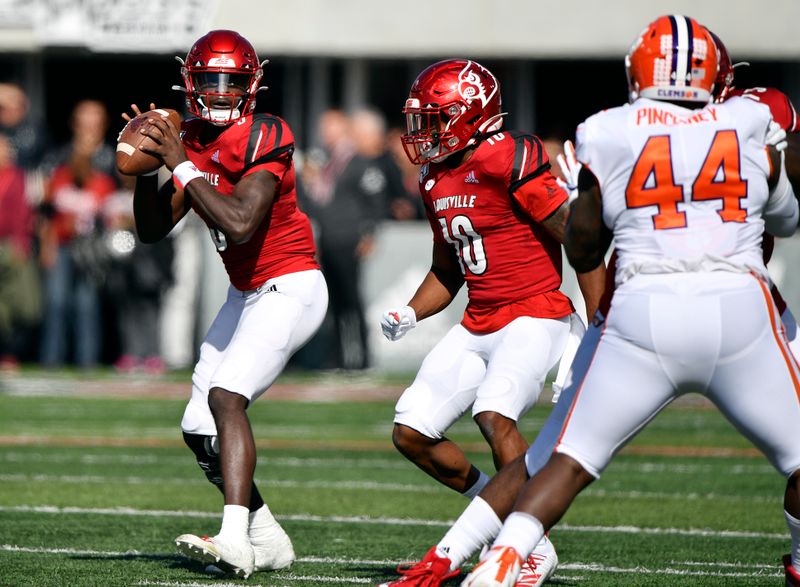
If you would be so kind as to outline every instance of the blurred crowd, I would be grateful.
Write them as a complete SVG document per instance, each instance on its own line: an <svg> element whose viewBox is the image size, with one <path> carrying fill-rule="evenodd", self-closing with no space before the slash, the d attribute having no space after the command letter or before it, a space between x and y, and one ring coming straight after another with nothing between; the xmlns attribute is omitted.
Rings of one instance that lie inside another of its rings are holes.
<svg viewBox="0 0 800 587"><path fill-rule="evenodd" d="M205 233L192 213L162 242L147 246L136 239L132 205L134 179L116 172L113 136L119 129L102 102L86 99L74 105L69 123L70 139L63 145L52 144L46 129L31 118L27 93L16 84L0 82L0 371L16 371L21 362L35 362L45 367L113 365L118 371L156 374L192 366L194 359L202 255L199 239ZM296 360L301 368L362 370L370 364L360 278L362 263L373 252L376 226L385 220L416 220L425 217L417 190L417 169L407 161L399 139L402 129L388 129L384 117L375 110L365 109L350 113L332 109L320 115L317 131L319 144L296 153L301 206L312 218L320 261L329 284L330 308L326 325Z"/></svg>

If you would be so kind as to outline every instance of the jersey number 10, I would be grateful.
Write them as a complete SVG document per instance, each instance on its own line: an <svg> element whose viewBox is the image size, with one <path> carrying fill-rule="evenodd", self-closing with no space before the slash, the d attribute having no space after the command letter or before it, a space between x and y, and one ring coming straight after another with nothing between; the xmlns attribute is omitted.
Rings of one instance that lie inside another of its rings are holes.
<svg viewBox="0 0 800 587"><path fill-rule="evenodd" d="M626 190L626 203L628 208L638 208L656 205L659 210L652 216L655 230L682 228L687 226L686 213L678 210L678 203L684 203L684 188L674 182L670 137L666 135L649 137L636 163ZM748 213L741 206L741 200L747 197L747 181L741 178L739 142L735 130L719 130L715 135L699 173L691 187L689 199L696 201L722 200L722 207L718 212L723 222L744 222ZM651 175L653 180L650 187L645 187Z"/></svg>
<svg viewBox="0 0 800 587"><path fill-rule="evenodd" d="M474 275L482 275L487 270L487 261L481 235L475 230L469 217L462 215L452 217L449 228L446 218L438 218L443 234L446 241L454 246L456 250L461 270L464 275L468 269Z"/></svg>

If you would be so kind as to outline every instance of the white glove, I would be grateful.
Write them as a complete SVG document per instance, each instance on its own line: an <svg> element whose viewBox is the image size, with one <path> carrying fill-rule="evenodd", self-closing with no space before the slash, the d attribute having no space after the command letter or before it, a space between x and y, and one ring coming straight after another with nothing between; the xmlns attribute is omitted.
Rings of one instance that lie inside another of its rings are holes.
<svg viewBox="0 0 800 587"><path fill-rule="evenodd" d="M383 334L388 340L393 341L399 340L410 330L416 326L416 315L414 310L409 306L405 306L400 308L391 308L384 311L381 320L381 326Z"/></svg>
<svg viewBox="0 0 800 587"><path fill-rule="evenodd" d="M770 123L765 141L768 146L772 146L779 151L783 151L788 145L786 132L777 122L773 121Z"/></svg>
<svg viewBox="0 0 800 587"><path fill-rule="evenodd" d="M571 141L567 140L564 144L564 154L559 153L556 158L559 166L565 179L557 178L558 184L567 191L570 203L578 197L578 179L582 164L576 160L574 147Z"/></svg>

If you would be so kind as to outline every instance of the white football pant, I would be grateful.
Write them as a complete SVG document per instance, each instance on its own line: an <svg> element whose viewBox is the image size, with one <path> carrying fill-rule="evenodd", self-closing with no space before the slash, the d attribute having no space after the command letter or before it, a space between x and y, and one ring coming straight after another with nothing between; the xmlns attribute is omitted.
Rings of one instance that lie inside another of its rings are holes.
<svg viewBox="0 0 800 587"><path fill-rule="evenodd" d="M192 377L192 395L185 411L181 425L183 432L201 435L216 436L216 426L208 405L208 390L217 387L242 395L252 402L270 387L284 368L292 354L310 339L322 323L327 309L328 293L324 278L320 270L309 270L284 275L269 280L256 290L242 292L230 285L227 298L210 328L200 350L200 356Z"/></svg>

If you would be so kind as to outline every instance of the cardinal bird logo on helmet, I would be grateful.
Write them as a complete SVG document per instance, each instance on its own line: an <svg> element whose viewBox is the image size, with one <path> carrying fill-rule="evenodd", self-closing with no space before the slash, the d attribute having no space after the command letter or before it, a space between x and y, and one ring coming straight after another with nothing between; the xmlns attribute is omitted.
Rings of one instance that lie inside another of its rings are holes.
<svg viewBox="0 0 800 587"><path fill-rule="evenodd" d="M459 76L459 83L458 90L461 95L467 102L475 99L479 99L483 108L488 104L489 98L486 93L485 86L481 83L480 78L476 72L465 69Z"/></svg>

